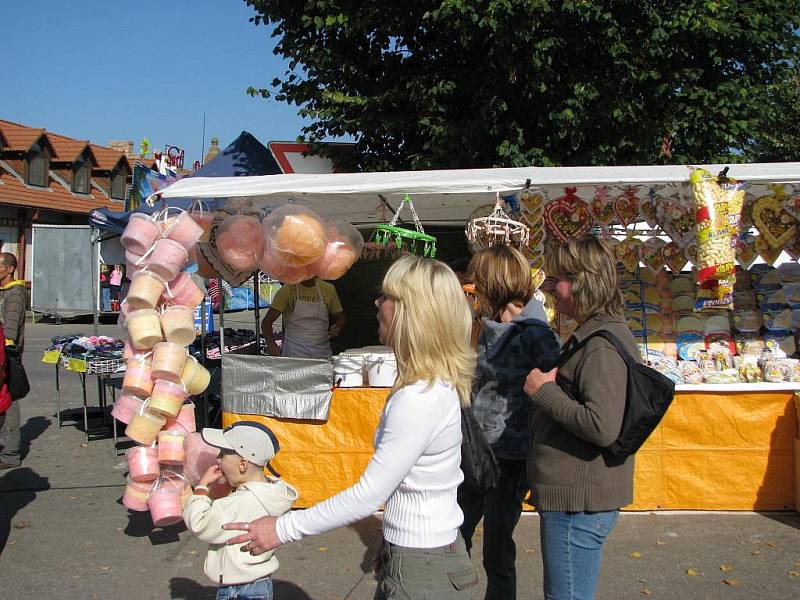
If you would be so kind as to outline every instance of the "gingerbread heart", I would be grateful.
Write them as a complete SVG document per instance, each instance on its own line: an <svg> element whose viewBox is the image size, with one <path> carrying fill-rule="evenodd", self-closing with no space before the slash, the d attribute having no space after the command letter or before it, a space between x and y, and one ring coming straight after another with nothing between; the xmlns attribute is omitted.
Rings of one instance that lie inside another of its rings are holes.
<svg viewBox="0 0 800 600"><path fill-rule="evenodd" d="M657 207L659 202L659 197L657 193L663 186L653 186L648 189L647 196L640 204L640 213L650 228L655 228L658 223Z"/></svg>
<svg viewBox="0 0 800 600"><path fill-rule="evenodd" d="M797 221L782 205L778 197L774 195L768 195L757 198L754 202L752 208L752 217L754 225L760 234L759 239L764 238L761 245L767 244L773 248L780 248L792 242L797 236Z"/></svg>
<svg viewBox="0 0 800 600"><path fill-rule="evenodd" d="M608 195L609 188L606 186L597 186L595 194L591 204L591 210L596 222L603 226L607 226L614 222L616 218L611 198Z"/></svg>
<svg viewBox="0 0 800 600"><path fill-rule="evenodd" d="M645 266L655 273L658 273L664 267L665 263L663 252L666 242L660 238L652 237L645 241L640 248L640 257Z"/></svg>
<svg viewBox="0 0 800 600"><path fill-rule="evenodd" d="M546 205L544 211L544 221L547 228L554 237L563 243L571 239L580 238L589 232L593 224L592 214L587 203L575 194L576 188L565 188L565 195L555 199Z"/></svg>
<svg viewBox="0 0 800 600"><path fill-rule="evenodd" d="M697 253L698 249L696 243L689 243L685 249L685 253L688 259L694 264L696 263L697 259Z"/></svg>
<svg viewBox="0 0 800 600"><path fill-rule="evenodd" d="M793 185L792 188L791 194L787 196L784 202L784 207L788 213L796 219L800 220L800 185Z"/></svg>
<svg viewBox="0 0 800 600"><path fill-rule="evenodd" d="M671 241L664 246L663 253L664 261L666 265L673 273L680 273L686 265L688 260L683 249L676 244L675 242Z"/></svg>
<svg viewBox="0 0 800 600"><path fill-rule="evenodd" d="M520 208L521 212L531 214L538 218L540 216L546 202L546 199L543 192L526 189L520 193Z"/></svg>
<svg viewBox="0 0 800 600"><path fill-rule="evenodd" d="M744 270L748 270L758 256L758 252L756 248L756 244L757 236L749 233L738 236L736 244L735 253L737 262Z"/></svg>
<svg viewBox="0 0 800 600"><path fill-rule="evenodd" d="M616 247L616 256L622 263L625 269L631 273L635 273L640 261L640 249L642 242L632 237L629 237L624 240L619 242Z"/></svg>
<svg viewBox="0 0 800 600"><path fill-rule="evenodd" d="M781 248L775 248L768 243L764 235L760 235L756 237L755 247L756 251L767 264L771 265L776 261L782 250Z"/></svg>
<svg viewBox="0 0 800 600"><path fill-rule="evenodd" d="M636 193L636 188L632 187L626 188L625 192L614 199L613 206L614 212L622 225L626 227L637 219L639 212L639 199Z"/></svg>
<svg viewBox="0 0 800 600"><path fill-rule="evenodd" d="M669 237L680 247L684 249L696 239L696 224L692 207L681 196L675 195L663 199L657 206L657 218L658 224Z"/></svg>

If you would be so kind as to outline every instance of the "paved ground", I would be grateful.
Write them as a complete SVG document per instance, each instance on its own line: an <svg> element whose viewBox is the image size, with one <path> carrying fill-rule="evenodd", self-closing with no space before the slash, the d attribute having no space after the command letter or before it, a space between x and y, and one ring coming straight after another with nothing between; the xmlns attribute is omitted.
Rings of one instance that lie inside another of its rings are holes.
<svg viewBox="0 0 800 600"><path fill-rule="evenodd" d="M86 443L76 408L80 406L79 378L69 373L62 378L63 408L69 418L60 429L56 426L53 369L38 361L51 336L76 331L91 332L91 325L38 325L28 326L25 360L32 380L32 394L21 402L27 453L23 467L0 474L0 600L24 598L75 599L150 599L173 598L197 600L214 597L214 588L202 575L204 546L180 527L153 529L147 516L129 512L119 504L125 468L121 460L115 457L107 431ZM641 513L623 515L607 546L598 599L658 598L684 600L732 598L794 600L800 597L800 516L795 513L752 514L684 513ZM373 517L357 525L291 545L279 551L282 565L276 577L277 600L370 600L376 584L366 565L379 538L379 517ZM518 542L519 599L542 599L537 517L525 515L515 535ZM89 400L97 401L90 377ZM480 566L480 551L473 558ZM101 330L116 333L109 325Z"/></svg>

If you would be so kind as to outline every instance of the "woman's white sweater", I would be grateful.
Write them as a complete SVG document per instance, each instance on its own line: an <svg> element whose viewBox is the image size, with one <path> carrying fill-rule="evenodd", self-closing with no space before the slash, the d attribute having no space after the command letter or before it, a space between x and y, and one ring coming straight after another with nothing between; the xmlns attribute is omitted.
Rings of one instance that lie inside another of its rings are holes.
<svg viewBox="0 0 800 600"><path fill-rule="evenodd" d="M385 539L394 544L407 547L430 548L453 543L464 516L456 501L456 491L463 478L460 468L461 424L459 400L456 390L448 384L419 382L400 389L390 397L384 409L375 437L375 453L359 480L355 485L309 509L285 514L277 520L277 533L283 543L299 540L305 536L319 534L364 519L385 504L383 526Z"/></svg>

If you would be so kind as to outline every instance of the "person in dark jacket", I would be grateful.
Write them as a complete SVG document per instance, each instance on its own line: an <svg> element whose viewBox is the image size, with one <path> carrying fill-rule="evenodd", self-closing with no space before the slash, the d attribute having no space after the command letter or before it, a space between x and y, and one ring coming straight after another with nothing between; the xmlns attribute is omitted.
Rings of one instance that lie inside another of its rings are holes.
<svg viewBox="0 0 800 600"><path fill-rule="evenodd" d="M530 417L533 439L528 458L528 476L533 502L539 512L545 599L593 599L599 575L604 543L615 524L620 508L632 502L634 461L633 454L622 464L606 460L602 450L614 442L621 431L627 391L627 365L611 343L601 337L594 337L572 355L556 370L533 369L526 378L525 389L533 404ZM560 311L578 322L579 326L565 346L565 352L598 330L607 330L619 339L634 360L640 356L635 340L626 324L615 257L611 248L594 236L562 244L546 256L545 271L557 280L554 289Z"/></svg>
<svg viewBox="0 0 800 600"><path fill-rule="evenodd" d="M12 253L0 253L0 315L3 319L5 347L16 346L21 357L24 347L25 317L28 304L28 293L24 279L15 279L15 273L17 266L17 259ZM0 470L17 467L21 464L20 445L20 411L18 402L14 401L6 412L4 422L0 427Z"/></svg>
<svg viewBox="0 0 800 600"><path fill-rule="evenodd" d="M473 411L494 452L499 468L499 480L495 488L483 496L463 484L459 489L459 502L465 515L461 531L469 549L472 544L472 537L479 520L484 518L483 561L487 576L486 599L514 600L516 596L516 548L512 535L521 515L523 499L528 489L526 478L526 461L530 440L528 421L530 401L523 389L525 378L532 368L551 369L559 349L557 339L548 324L542 304L534 295L530 266L522 253L510 246L498 245L478 252L473 257L468 270L475 287L476 311L481 317L477 349L478 361L472 392Z"/></svg>

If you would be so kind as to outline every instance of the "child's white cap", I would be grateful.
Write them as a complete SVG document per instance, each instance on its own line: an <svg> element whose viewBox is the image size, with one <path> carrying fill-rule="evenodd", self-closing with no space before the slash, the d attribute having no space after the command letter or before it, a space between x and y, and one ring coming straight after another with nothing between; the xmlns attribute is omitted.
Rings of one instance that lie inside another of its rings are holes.
<svg viewBox="0 0 800 600"><path fill-rule="evenodd" d="M263 424L252 421L239 421L223 430L212 428L204 428L201 433L203 440L208 444L219 448L233 451L246 460L259 466L265 466L268 462L279 450L279 444L275 435Z"/></svg>

